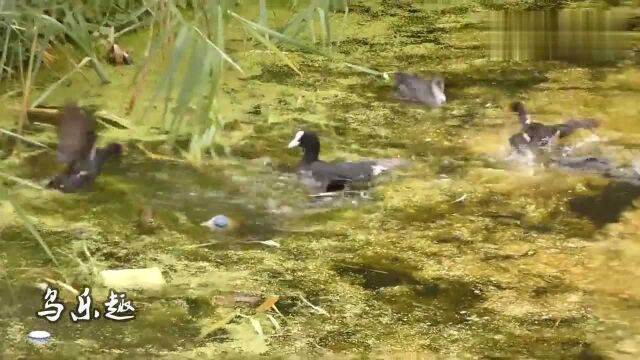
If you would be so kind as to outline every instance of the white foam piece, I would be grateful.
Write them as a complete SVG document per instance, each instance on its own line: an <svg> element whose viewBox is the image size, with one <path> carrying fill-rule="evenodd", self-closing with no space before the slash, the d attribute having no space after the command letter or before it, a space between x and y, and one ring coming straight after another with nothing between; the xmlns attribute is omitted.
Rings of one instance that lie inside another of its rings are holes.
<svg viewBox="0 0 640 360"><path fill-rule="evenodd" d="M31 331L28 335L28 341L33 344L37 345L47 343L49 340L51 336L49 332L41 330L34 330L36 331Z"/></svg>
<svg viewBox="0 0 640 360"><path fill-rule="evenodd" d="M28 335L28 337L33 339L42 340L50 338L51 334L49 332L42 330L34 330L36 331L31 331Z"/></svg>

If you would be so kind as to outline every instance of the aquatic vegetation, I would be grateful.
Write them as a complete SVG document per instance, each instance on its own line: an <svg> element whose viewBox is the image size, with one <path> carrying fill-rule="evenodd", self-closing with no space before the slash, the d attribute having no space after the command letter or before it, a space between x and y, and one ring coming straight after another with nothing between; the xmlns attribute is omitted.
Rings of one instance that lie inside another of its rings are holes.
<svg viewBox="0 0 640 360"><path fill-rule="evenodd" d="M93 67L104 85L111 83L110 74L104 67L100 49L105 47L105 52L111 54L118 46L115 39L139 28L148 27L149 40L133 79L134 91L128 101L127 114L132 112L147 82L146 73L154 60L169 58L164 73L151 97L146 99L152 107L160 94L164 95L164 107L162 113L162 129L168 133L167 140L171 146L182 133L185 117L195 119L185 128L191 139L187 158L198 165L205 153L216 154L210 149L221 143L224 122L215 105L226 62L242 74L242 68L227 54L226 33L230 20L236 20L249 36L280 56L283 61L301 74L289 57L280 48L280 44L322 54L315 46L314 17L318 16L323 46L328 47L332 44L331 14L338 10L347 11L346 0L313 0L279 31L272 30L268 23L268 9L265 1L260 2L258 22L251 21L235 12L238 4L227 0L186 3L170 0L148 3L140 1L110 2L83 2L76 8L61 1L39 5L16 2L4 2L0 27L4 41L3 55L0 64L0 79L21 79L22 111L17 133L22 137L22 129L27 120L28 111L40 104L77 71L87 64ZM36 101L30 99L42 64L50 66L62 55L74 64L73 69L45 89ZM69 51L64 48L67 39L84 58L76 65ZM313 35L311 45L296 39L303 29L309 29ZM204 93L202 98L192 100L197 93ZM23 68L23 60L28 60L28 69ZM178 69L183 75L176 79ZM166 118L170 108L173 116ZM145 111L141 115L144 119L149 112ZM172 99L177 87L177 98ZM62 51L52 51L53 47Z"/></svg>

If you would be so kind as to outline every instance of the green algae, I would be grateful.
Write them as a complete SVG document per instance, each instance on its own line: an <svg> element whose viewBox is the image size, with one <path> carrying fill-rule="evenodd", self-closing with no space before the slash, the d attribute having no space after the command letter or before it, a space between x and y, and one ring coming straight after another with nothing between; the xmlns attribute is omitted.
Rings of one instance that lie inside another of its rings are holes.
<svg viewBox="0 0 640 360"><path fill-rule="evenodd" d="M86 356L96 357L239 358L264 354L274 357L355 357L364 352L385 359L397 354L465 358L573 358L588 345L612 358L632 358L638 351L637 281L638 221L636 203L627 202L619 221L599 223L571 205L582 202L582 208L612 212L611 205L596 202L608 181L594 176L539 169L533 175L506 166L499 160L506 152L506 138L518 127L505 105L523 96L536 119L545 122L576 115L597 117L603 124L597 133L626 147L638 142L637 103L640 74L632 65L603 69L578 68L562 63L490 63L477 35L483 26L467 14L473 6L433 11L405 4L399 7L354 6L336 56L379 69L445 73L450 103L442 109L428 110L390 100L391 87L381 79L354 72L311 55L292 54L304 77L260 51L246 56L248 78L228 78L221 107L233 128L250 127L252 131L232 145L233 159L213 161L196 170L185 164L148 159L135 150L120 162L110 164L92 194L65 195L12 186L14 198L28 211L50 246L66 254L60 272L74 286L91 280L91 274L80 270L73 256L86 260L76 246L85 241L99 268L161 267L170 285L160 293L129 292L138 305L138 319L122 325L104 320L72 325L67 317L54 325L35 318L42 294L29 286L51 270L45 255L4 204L0 222L1 270L0 334L5 339L0 348L4 357L39 356L46 358ZM284 147L298 127L314 128L322 134L324 158L412 157L414 166L381 180L368 202L313 211L305 208L306 196L291 177L282 175L294 166L300 155ZM211 301L216 295L234 293L279 294L280 331L260 317L264 335L257 334L249 319L236 318L202 339L199 331L237 311L253 317L254 309L221 305ZM36 152L22 162L3 162L2 169L36 181L55 173L54 153ZM127 96L121 89L130 70L112 69L124 82L91 91L96 102L121 115ZM211 232L197 224L219 213L227 214L240 225L226 232ZM47 348L35 349L24 341L27 332L38 327L50 331L56 340ZM158 227L153 234L141 234L136 227L138 209L151 205ZM107 129L105 139L139 138L135 126L132 135ZM270 239L280 242L280 249L245 241ZM73 82L73 92L89 91L92 85ZM322 315L299 299L299 295L328 313ZM49 143L56 141L48 129L38 138ZM98 299L106 290L91 282ZM61 101L71 93L59 93L50 102Z"/></svg>

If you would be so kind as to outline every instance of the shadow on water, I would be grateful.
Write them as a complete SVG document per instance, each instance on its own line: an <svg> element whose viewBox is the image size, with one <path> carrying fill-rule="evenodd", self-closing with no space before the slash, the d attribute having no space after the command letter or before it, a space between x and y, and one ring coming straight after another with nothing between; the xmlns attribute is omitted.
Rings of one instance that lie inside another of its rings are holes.
<svg viewBox="0 0 640 360"><path fill-rule="evenodd" d="M337 265L334 269L338 274L360 285L365 289L379 292L385 302L392 306L394 310L400 313L412 313L419 310L420 314L416 313L415 316L426 316L430 322L451 323L463 322L465 318L464 314L485 298L478 284L461 280L437 277L423 280L417 278L408 270L389 268L383 268L379 266L374 269L363 264L358 266L344 265ZM388 294L386 291L397 287L408 289L410 294L403 293L397 294L392 291ZM438 313L437 317L431 315Z"/></svg>
<svg viewBox="0 0 640 360"><path fill-rule="evenodd" d="M589 219L596 227L600 228L609 223L617 222L624 211L631 207L635 199L640 197L640 187L630 184L622 182L611 182L606 186L597 194L577 197L569 200L570 209L575 213Z"/></svg>
<svg viewBox="0 0 640 360"><path fill-rule="evenodd" d="M491 60L544 61L557 60L575 64L594 66L613 63L630 55L631 41L630 30L637 14L634 9L625 7L607 9L591 8L531 10L527 11L515 10L490 11L489 20L491 28L490 54Z"/></svg>

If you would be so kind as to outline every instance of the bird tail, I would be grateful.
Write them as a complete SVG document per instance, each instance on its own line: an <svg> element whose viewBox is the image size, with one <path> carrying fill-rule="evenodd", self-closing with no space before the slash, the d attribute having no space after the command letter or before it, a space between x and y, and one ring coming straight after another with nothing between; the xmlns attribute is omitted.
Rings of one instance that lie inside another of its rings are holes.
<svg viewBox="0 0 640 360"><path fill-rule="evenodd" d="M560 131L559 136L560 138L565 137L571 134L578 129L591 129L595 128L599 126L599 122L594 119L571 119L562 124L558 124L558 130Z"/></svg>
<svg viewBox="0 0 640 360"><path fill-rule="evenodd" d="M102 165L110 158L112 157L121 155L125 150L125 146L121 144L117 143L109 143L108 145L102 148L96 150L95 161L98 169L101 169Z"/></svg>
<svg viewBox="0 0 640 360"><path fill-rule="evenodd" d="M406 166L410 164L410 160L400 159L382 159L380 160L376 160L375 163L376 168L378 172L378 173L394 169L395 168Z"/></svg>

